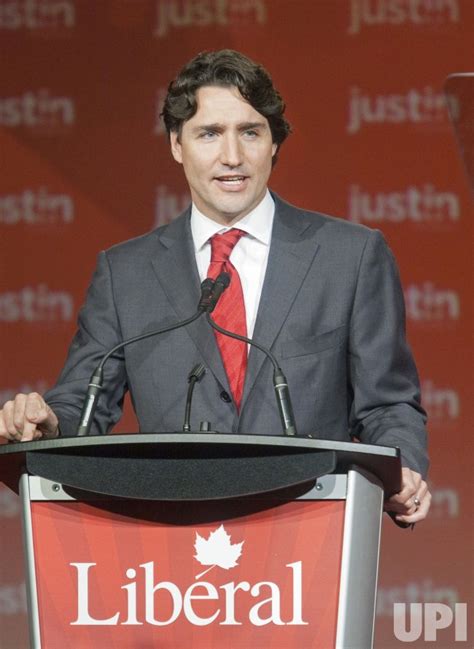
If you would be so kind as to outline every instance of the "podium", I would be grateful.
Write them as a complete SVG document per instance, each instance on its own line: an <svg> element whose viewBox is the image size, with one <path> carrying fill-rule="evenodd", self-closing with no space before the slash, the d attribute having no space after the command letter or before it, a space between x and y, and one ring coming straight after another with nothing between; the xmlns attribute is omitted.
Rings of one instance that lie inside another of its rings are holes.
<svg viewBox="0 0 474 649"><path fill-rule="evenodd" d="M159 433L44 440L0 447L0 475L3 482L22 496L28 607L31 647L45 649L90 647L145 648L270 648L367 649L372 648L383 498L400 490L400 456L396 448L295 437L206 433Z"/></svg>

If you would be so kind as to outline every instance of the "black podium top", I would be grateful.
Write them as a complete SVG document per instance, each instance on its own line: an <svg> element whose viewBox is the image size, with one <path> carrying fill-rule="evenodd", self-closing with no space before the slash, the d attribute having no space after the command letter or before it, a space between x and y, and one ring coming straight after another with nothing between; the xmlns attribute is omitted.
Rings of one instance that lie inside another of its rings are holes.
<svg viewBox="0 0 474 649"><path fill-rule="evenodd" d="M162 500L208 500L237 497L273 491L308 482L330 473L345 473L352 466L356 465L365 469L381 480L387 496L400 491L401 466L399 449L390 447L312 439L303 437L222 434L210 433L158 433L62 438L4 445L0 447L0 480L17 492L20 475L23 471L46 478L70 487L96 493L128 498Z"/></svg>

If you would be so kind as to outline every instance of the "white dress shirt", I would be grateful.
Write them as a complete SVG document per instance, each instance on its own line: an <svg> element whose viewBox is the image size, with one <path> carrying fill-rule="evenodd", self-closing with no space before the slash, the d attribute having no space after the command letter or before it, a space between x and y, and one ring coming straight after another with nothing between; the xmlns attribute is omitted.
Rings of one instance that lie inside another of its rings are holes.
<svg viewBox="0 0 474 649"><path fill-rule="evenodd" d="M236 244L230 256L230 260L235 267L239 274L242 286L246 313L247 334L250 338L253 333L267 265L271 239L275 206L273 200L268 190L256 208L231 227L225 227L202 214L193 202L191 214L191 228L198 270L201 282L206 278L211 258L211 251L210 238L217 233L221 234L235 227L246 232Z"/></svg>

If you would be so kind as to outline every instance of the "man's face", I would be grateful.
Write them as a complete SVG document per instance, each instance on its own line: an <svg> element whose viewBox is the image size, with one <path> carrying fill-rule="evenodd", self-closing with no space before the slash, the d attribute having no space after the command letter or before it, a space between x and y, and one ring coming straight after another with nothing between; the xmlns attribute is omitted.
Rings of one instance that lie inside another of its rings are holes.
<svg viewBox="0 0 474 649"><path fill-rule="evenodd" d="M176 161L182 164L191 192L192 200L203 214L219 223L229 225L239 220L251 211L263 199L272 167L272 158L278 147L273 143L268 120L254 109L240 94L237 88L206 86L199 89L196 95L198 108L194 116L183 124L180 136L173 131L170 136L172 153Z"/></svg>

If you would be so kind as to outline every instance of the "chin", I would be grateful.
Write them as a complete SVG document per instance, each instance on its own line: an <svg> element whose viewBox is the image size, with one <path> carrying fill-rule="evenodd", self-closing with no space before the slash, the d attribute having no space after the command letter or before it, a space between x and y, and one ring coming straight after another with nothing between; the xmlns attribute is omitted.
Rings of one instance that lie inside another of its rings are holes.
<svg viewBox="0 0 474 649"><path fill-rule="evenodd" d="M229 215L237 215L241 213L245 213L251 210L251 205L248 201L230 200L223 202L217 206L219 211L224 214Z"/></svg>

